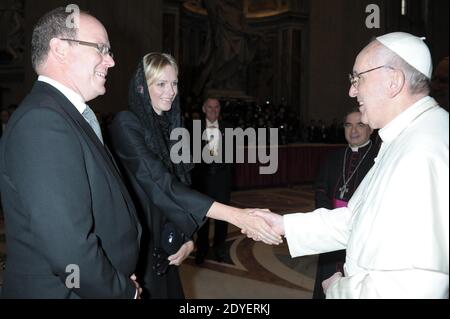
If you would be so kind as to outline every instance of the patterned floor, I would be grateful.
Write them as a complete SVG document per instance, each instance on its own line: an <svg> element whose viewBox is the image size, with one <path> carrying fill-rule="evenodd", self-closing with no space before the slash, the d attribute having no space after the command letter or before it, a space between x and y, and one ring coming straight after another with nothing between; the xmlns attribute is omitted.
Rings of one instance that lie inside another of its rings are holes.
<svg viewBox="0 0 450 319"><path fill-rule="evenodd" d="M237 228L230 226L227 241L228 255L224 263L216 262L209 254L202 265L195 265L193 253L181 266L180 271L187 299L208 298L223 298L276 299L280 298L288 299L311 298L316 268L317 256L308 256L294 259L290 257L286 243L276 246L271 246L255 242L243 236ZM311 185L303 185L290 188L279 188L232 192L232 202L233 206L268 208L277 213L302 212L310 211L313 207L313 191ZM5 259L5 244L3 220L0 214L0 263ZM0 266L0 286L2 281L2 270ZM209 233L213 235L213 229Z"/></svg>
<svg viewBox="0 0 450 319"><path fill-rule="evenodd" d="M311 256L296 258L290 258L286 242L279 246L271 246L255 242L243 236L237 228L229 226L228 245L229 258L223 263L215 262L212 255L208 255L205 263L199 266L195 265L193 256L186 261L181 267L181 271L186 298L246 298L265 299L280 298L284 299L311 298L316 269L317 256ZM241 207L251 207L268 208L277 213L304 212L313 209L313 188L309 185L290 188L280 188L233 192L232 197L232 204ZM210 235L214 231L211 227Z"/></svg>

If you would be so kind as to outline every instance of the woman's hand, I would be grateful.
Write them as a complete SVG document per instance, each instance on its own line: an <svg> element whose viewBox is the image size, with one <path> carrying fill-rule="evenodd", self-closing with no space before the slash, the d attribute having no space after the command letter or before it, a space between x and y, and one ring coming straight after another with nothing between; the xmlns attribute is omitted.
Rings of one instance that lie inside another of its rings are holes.
<svg viewBox="0 0 450 319"><path fill-rule="evenodd" d="M174 265L179 266L189 255L193 250L194 248L194 244L192 240L190 240L182 245L178 251L174 254L169 256L168 259L170 261L169 265Z"/></svg>

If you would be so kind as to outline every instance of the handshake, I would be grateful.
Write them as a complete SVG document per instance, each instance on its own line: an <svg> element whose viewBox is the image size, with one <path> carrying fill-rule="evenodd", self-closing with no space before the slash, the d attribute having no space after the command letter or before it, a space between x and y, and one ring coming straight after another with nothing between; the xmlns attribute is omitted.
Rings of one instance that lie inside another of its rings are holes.
<svg viewBox="0 0 450 319"><path fill-rule="evenodd" d="M241 229L241 232L256 241L261 241L267 244L275 244L277 245L283 242L283 241L281 236L285 235L283 216L271 212L267 209L242 209L227 205L217 202L213 202L206 215L206 217L225 221L234 225Z"/></svg>
<svg viewBox="0 0 450 319"><path fill-rule="evenodd" d="M283 216L273 213L267 209L242 209L243 213L240 217L238 222L235 225L241 228L241 232L256 241L261 241L267 244L273 245L277 245L283 242L282 238L281 236L285 235Z"/></svg>

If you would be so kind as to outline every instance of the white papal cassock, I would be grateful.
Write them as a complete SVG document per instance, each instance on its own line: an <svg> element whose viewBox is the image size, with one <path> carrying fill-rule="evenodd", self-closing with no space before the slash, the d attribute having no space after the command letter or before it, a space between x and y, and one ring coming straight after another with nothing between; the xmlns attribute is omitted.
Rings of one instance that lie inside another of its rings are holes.
<svg viewBox="0 0 450 319"><path fill-rule="evenodd" d="M350 200L347 208L341 208L330 211L326 209L318 209L311 213L288 214L284 216L285 230L290 252L293 257L314 254L347 248L345 275L330 286L327 292L327 298L448 298L449 284L449 114L437 105L436 101L429 97L425 97L404 111L386 126L379 131L383 143L374 164Z"/></svg>

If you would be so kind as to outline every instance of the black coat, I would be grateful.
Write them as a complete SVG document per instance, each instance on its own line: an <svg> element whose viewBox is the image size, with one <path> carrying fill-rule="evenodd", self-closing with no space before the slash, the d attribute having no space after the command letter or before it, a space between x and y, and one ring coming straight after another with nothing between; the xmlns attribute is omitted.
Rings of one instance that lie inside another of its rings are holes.
<svg viewBox="0 0 450 319"><path fill-rule="evenodd" d="M2 137L0 149L1 191L6 227L7 259L2 292L4 298L134 298L136 289L129 277L135 270L138 254L141 228L131 199L110 156L89 125L78 111L62 93L49 84L37 81L31 92L14 113ZM78 265L80 273L80 288L68 289L64 281L71 272L65 268L72 264Z"/></svg>
<svg viewBox="0 0 450 319"><path fill-rule="evenodd" d="M333 199L341 197L339 189L344 185L342 174L345 153L347 149L346 164L346 179L352 174L348 172L351 165L354 168L368 150L367 155L362 163L348 183L348 192L345 193L342 200L348 202L352 195L374 163L374 159L378 153L379 147L377 143L371 142L371 144L361 148L357 152L353 152L347 147L337 150L329 155L329 156L320 168L315 184L315 208L322 208L333 209ZM351 163L353 161L354 165Z"/></svg>
<svg viewBox="0 0 450 319"><path fill-rule="evenodd" d="M143 286L150 294L150 298L183 298L183 294L178 273L178 267L170 265L168 274L159 277L152 268L154 261L153 251L158 245L163 227L168 220L175 224L188 238L204 223L206 214L212 204L213 200L191 189L180 181L172 174L168 170L159 158L154 154L149 145L149 139L152 134L148 129L144 128L139 118L133 113L129 111L124 111L117 114L109 130L112 145L116 155L121 163L134 193L142 222L145 226L145 237L142 243L143 247L140 262L140 272Z"/></svg>
<svg viewBox="0 0 450 319"><path fill-rule="evenodd" d="M222 162L220 163L213 162L209 163L204 162L202 157L201 162L196 164L192 174L193 187L203 193L224 204L229 204L232 184L232 163L226 163L225 156L226 137L225 132L226 128L232 128L232 126L226 122L219 120L219 128L221 135L221 143L220 147L222 151ZM201 131L203 135L205 128L205 118L201 122ZM208 144L208 140L202 140L201 144L202 150ZM194 134L191 129L191 138L199 138ZM236 147L232 150L235 158ZM195 144L193 140L191 144Z"/></svg>
<svg viewBox="0 0 450 319"><path fill-rule="evenodd" d="M372 166L379 149L378 143L371 142L371 143L358 149L358 152L352 152L349 147L342 148L334 152L329 156L320 169L315 185L315 202L316 208L324 208L331 209L335 208L333 204L333 199L339 199L348 202L351 197ZM321 283L338 271L343 271L342 268L345 262L346 255L345 250L332 251L334 252L324 253L319 255L315 286L313 296L314 299L325 299ZM340 195L340 188L344 185L343 174L344 156L346 160L345 173L348 190L341 199ZM350 180L348 180L356 167L363 157L365 158L354 173Z"/></svg>

